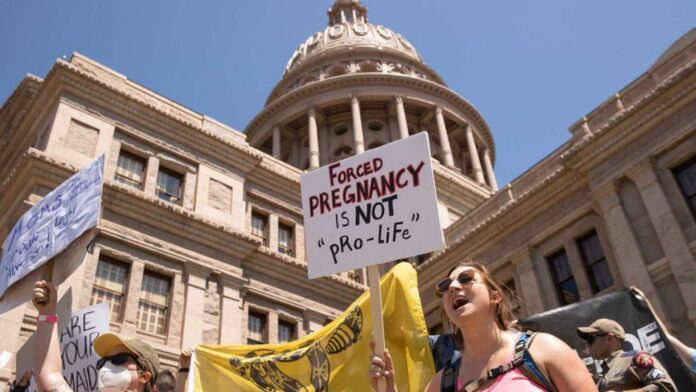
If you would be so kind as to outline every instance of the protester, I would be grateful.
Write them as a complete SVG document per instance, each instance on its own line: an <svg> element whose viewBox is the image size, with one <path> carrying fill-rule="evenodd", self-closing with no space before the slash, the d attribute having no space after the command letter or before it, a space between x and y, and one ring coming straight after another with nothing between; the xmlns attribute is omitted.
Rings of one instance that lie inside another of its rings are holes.
<svg viewBox="0 0 696 392"><path fill-rule="evenodd" d="M587 342L592 358L599 360L604 360L604 371L597 384L599 391L622 390L661 391L677 391L676 387L662 364L653 356L647 352L626 351L622 350L625 337L625 332L622 326L614 320L600 318L593 322L590 326L577 328L578 335Z"/></svg>
<svg viewBox="0 0 696 392"><path fill-rule="evenodd" d="M687 346L682 342L678 339L670 334L667 334L668 339L679 355L679 356L686 366L690 368L692 372L696 373L696 349Z"/></svg>
<svg viewBox="0 0 696 392"><path fill-rule="evenodd" d="M103 333L94 342L94 350L101 357L96 364L98 371L98 386L100 391L129 391L146 392L154 391L159 370L159 359L154 349L149 345L136 338L130 339L125 339L113 333ZM39 313L35 335L34 362L35 377L39 391L58 392L68 392L72 390L63 377L61 357L57 327L58 318L56 314L57 294L56 288L48 281L39 281L35 283L32 301Z"/></svg>
<svg viewBox="0 0 696 392"><path fill-rule="evenodd" d="M33 374L31 370L27 370L29 371L25 371L21 378L16 380L12 383L10 387L9 392L25 392L29 385L31 380L32 374Z"/></svg>
<svg viewBox="0 0 696 392"><path fill-rule="evenodd" d="M437 373L426 387L426 391L461 391L513 390L517 392L551 390L564 391L595 391L596 387L582 360L565 343L551 335L542 333L531 335L510 331L509 326L512 318L501 284L497 282L483 265L474 263L461 263L449 272L448 277L436 284L436 293L443 298L442 304L447 318L455 327L455 340L461 353L461 357ZM388 392L397 392L394 370L389 351L385 351L384 359L373 355L368 375L375 390L378 380L385 380Z"/></svg>
<svg viewBox="0 0 696 392"><path fill-rule="evenodd" d="M162 370L157 378L156 388L156 392L175 392L176 378L171 370L166 369Z"/></svg>

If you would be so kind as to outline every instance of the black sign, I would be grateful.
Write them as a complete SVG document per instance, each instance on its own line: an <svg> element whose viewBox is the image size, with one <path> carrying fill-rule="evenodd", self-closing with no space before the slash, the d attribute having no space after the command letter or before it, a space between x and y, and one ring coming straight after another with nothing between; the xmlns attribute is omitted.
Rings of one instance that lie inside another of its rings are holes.
<svg viewBox="0 0 696 392"><path fill-rule="evenodd" d="M624 350L632 350L643 351L651 353L662 363L680 391L696 391L696 378L680 359L657 322L644 298L630 289L621 291L601 296L528 317L520 321L521 326L532 331L546 332L554 335L561 339L577 351L595 377L601 370L601 361L596 361L591 358L586 342L579 337L576 331L577 326L588 326L595 320L599 318L609 318L621 324L626 333Z"/></svg>

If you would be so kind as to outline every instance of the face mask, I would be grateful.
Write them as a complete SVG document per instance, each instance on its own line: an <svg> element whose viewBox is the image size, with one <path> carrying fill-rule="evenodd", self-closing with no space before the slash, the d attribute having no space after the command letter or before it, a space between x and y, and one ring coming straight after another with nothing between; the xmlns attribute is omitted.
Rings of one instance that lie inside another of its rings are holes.
<svg viewBox="0 0 696 392"><path fill-rule="evenodd" d="M98 385L99 392L119 392L126 391L131 383L133 370L129 370L125 367L121 365L115 365L110 362L106 362L104 366L99 370Z"/></svg>

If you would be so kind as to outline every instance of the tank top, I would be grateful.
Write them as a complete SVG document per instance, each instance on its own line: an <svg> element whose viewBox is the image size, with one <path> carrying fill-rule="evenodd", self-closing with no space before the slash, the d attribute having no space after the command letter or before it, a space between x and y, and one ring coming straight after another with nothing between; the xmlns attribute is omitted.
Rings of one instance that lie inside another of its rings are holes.
<svg viewBox="0 0 696 392"><path fill-rule="evenodd" d="M483 388L479 388L476 392L487 392L491 391L500 392L514 391L515 392L529 392L546 391L543 387L531 380L522 373L519 368L516 368L504 373L495 379L486 384ZM464 384L457 375L456 382L456 390L459 391L464 387ZM510 361L514 360L515 357L514 348Z"/></svg>

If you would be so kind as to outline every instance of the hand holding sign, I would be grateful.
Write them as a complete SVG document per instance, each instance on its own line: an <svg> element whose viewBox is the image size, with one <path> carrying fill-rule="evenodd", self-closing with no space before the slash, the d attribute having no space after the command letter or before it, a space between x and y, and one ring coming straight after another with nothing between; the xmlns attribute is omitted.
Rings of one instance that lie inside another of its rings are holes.
<svg viewBox="0 0 696 392"><path fill-rule="evenodd" d="M56 314L57 300L57 291L54 285L50 282L45 280L35 282L32 298L32 303L41 315Z"/></svg>

